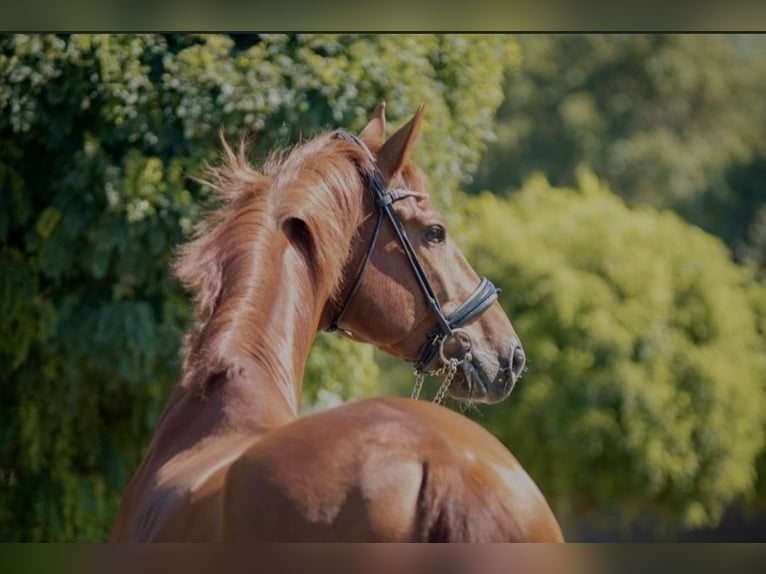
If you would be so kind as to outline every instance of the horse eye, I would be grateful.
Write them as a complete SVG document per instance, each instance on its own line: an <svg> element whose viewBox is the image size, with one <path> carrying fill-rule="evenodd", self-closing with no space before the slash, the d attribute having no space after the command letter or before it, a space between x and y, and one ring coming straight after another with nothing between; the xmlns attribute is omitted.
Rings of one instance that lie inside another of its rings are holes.
<svg viewBox="0 0 766 574"><path fill-rule="evenodd" d="M433 243L440 243L445 240L446 232L444 228L440 225L433 225L426 230L425 234L425 238L428 242Z"/></svg>

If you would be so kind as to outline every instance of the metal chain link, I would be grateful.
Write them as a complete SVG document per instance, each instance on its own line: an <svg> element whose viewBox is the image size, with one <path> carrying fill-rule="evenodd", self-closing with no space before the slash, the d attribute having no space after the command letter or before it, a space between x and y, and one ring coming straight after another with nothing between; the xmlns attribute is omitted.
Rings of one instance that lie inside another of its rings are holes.
<svg viewBox="0 0 766 574"><path fill-rule="evenodd" d="M440 375L444 373L445 377L435 397L432 402L435 404L441 404L445 397L455 375L460 362L456 358L451 358L445 366L436 373ZM410 398L417 400L419 397L424 383L425 375L415 370L415 384Z"/></svg>
<svg viewBox="0 0 766 574"><path fill-rule="evenodd" d="M411 397L412 399L416 400L418 399L423 386L425 375L416 370L414 371L415 379L415 385L412 392Z"/></svg>
<svg viewBox="0 0 766 574"><path fill-rule="evenodd" d="M433 401L434 404L441 404L456 373L459 362L456 358L451 358L446 367L446 376Z"/></svg>

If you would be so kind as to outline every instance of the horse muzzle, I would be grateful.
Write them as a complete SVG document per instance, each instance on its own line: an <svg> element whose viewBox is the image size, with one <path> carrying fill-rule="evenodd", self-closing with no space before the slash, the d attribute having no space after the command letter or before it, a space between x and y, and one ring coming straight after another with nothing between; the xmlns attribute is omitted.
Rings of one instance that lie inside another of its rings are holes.
<svg viewBox="0 0 766 574"><path fill-rule="evenodd" d="M470 350L462 349L457 370L448 391L453 398L466 401L486 403L490 404L502 401L510 395L524 371L526 360L522 346L516 340L511 343L511 351L505 356L495 357L476 348Z"/></svg>

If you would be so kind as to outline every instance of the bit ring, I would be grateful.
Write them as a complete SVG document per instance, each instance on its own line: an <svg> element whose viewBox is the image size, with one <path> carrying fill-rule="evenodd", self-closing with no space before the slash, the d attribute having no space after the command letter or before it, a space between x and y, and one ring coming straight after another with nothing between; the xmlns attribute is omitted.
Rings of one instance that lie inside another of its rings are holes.
<svg viewBox="0 0 766 574"><path fill-rule="evenodd" d="M472 340L470 334L464 328L454 328L451 334L441 339L439 347L439 355L444 365L447 365L451 361L455 361L457 366L467 361L472 360L471 350L472 344ZM444 351L444 346L447 341L453 337L462 334L468 339L468 350L461 359L451 358L447 358Z"/></svg>

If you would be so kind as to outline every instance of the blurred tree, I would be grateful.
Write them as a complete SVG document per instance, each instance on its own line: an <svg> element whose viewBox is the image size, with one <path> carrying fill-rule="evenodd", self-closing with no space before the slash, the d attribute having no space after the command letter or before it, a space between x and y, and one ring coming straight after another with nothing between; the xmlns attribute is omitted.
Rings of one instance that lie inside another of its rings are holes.
<svg viewBox="0 0 766 574"><path fill-rule="evenodd" d="M632 205L640 202L676 210L686 218L728 241L740 254L766 258L761 248L750 254L748 247L757 245L760 234L754 219L759 207L766 205L766 137L766 98L762 97L766 83L766 35L530 35L519 37L522 62L508 77L505 102L498 113L498 138L484 158L470 190L477 192L488 188L499 192L517 189L533 172L543 172L554 185L574 185L577 166L587 166L593 170Z"/></svg>
<svg viewBox="0 0 766 574"><path fill-rule="evenodd" d="M0 540L105 540L123 488L138 461L179 370L182 331L190 320L187 298L168 274L168 257L196 223L208 191L189 180L218 158L220 126L231 141L245 134L258 134L252 148L256 160L276 145L284 146L326 127L361 128L378 100L387 99L389 121L400 124L423 101L429 108L417 155L444 203L477 162L502 96L502 70L516 54L515 43L503 36L413 35L77 35L2 35L0 41L0 421ZM377 372L370 349L321 336L307 370L307 399L333 402L319 395L319 383L343 399L370 392Z"/></svg>
<svg viewBox="0 0 766 574"><path fill-rule="evenodd" d="M500 437L532 475L565 521L576 523L597 513L616 510L626 521L653 511L671 528L715 524L727 504L754 490L756 457L763 447L766 416L766 338L753 307L766 301L766 288L755 283L747 270L731 262L727 248L720 240L682 221L677 215L648 208L630 209L590 172L579 170L577 190L551 187L542 176L533 177L508 200L485 194L465 203L468 215L482 227L463 229L469 259L504 289L501 300L523 342L528 358L528 371L507 402L479 410L479 421Z"/></svg>

